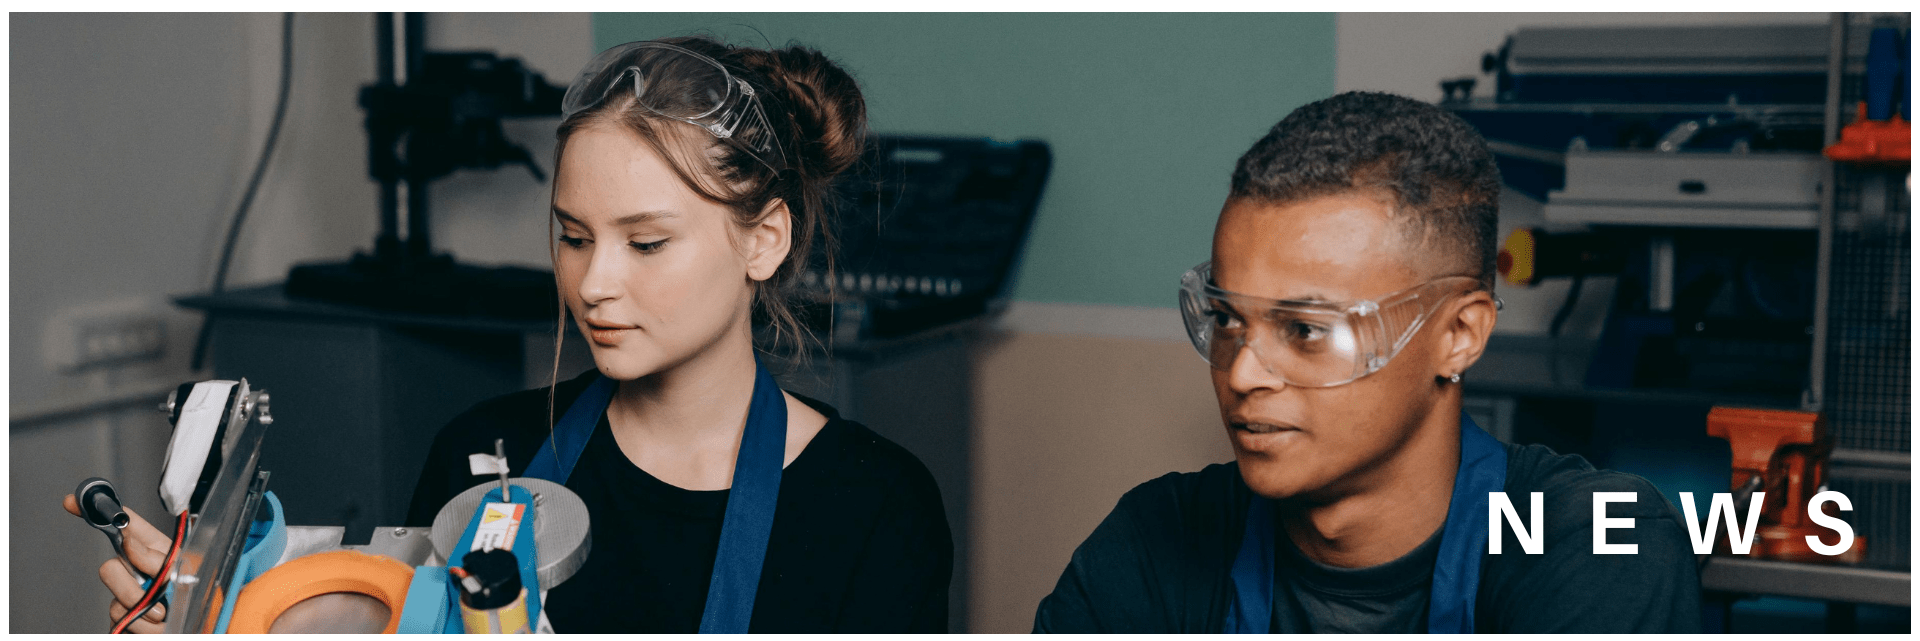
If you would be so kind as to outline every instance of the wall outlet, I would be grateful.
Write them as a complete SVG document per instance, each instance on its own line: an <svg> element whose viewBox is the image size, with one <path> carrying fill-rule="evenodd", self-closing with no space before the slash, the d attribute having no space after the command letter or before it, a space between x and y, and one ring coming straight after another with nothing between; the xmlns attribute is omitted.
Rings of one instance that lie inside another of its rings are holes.
<svg viewBox="0 0 1920 641"><path fill-rule="evenodd" d="M126 301L61 310L48 320L44 346L48 366L56 372L70 373L160 359L165 355L167 339L164 310L147 301Z"/></svg>

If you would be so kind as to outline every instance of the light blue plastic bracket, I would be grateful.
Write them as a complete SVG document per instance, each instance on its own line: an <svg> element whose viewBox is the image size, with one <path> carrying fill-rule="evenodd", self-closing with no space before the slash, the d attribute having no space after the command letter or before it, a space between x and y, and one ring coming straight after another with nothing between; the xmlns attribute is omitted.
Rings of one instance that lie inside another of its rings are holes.
<svg viewBox="0 0 1920 641"><path fill-rule="evenodd" d="M471 547L487 503L510 502L526 506L512 549L518 563L522 585L527 591L528 624L538 621L540 614L540 587L538 581L534 524L536 517L532 493L523 487L515 485L511 487L511 501L502 501L498 487L484 495L479 506L471 517L458 543L449 555L447 567L460 567L464 556ZM458 593L454 582L449 579L446 583L447 602L443 609L448 613L443 629L445 633L455 634L464 633L464 626L458 612Z"/></svg>

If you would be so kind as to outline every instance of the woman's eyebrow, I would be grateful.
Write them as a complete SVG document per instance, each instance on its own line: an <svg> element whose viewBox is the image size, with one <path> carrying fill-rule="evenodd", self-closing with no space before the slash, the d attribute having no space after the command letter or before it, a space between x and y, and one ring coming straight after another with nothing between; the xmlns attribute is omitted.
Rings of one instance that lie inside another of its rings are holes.
<svg viewBox="0 0 1920 641"><path fill-rule="evenodd" d="M615 218L611 223L615 226L625 226L677 217L676 213L664 210L656 210L632 213ZM551 207L554 215L564 221L579 224L585 224L576 217L560 207Z"/></svg>
<svg viewBox="0 0 1920 641"><path fill-rule="evenodd" d="M627 226L640 223L657 221L666 218L671 218L677 216L673 212L661 210L646 211L629 214L614 219L613 224L617 226Z"/></svg>

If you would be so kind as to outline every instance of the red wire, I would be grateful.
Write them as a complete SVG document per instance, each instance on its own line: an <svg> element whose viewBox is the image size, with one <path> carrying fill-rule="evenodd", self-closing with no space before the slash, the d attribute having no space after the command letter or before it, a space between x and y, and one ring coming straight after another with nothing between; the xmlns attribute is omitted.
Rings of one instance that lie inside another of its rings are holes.
<svg viewBox="0 0 1920 641"><path fill-rule="evenodd" d="M182 545L189 520L187 513L183 511L176 518L176 532L168 553L159 572L154 577L152 582L140 601L112 627L111 634L122 634L136 620L142 616L154 606L160 594L164 592L171 571Z"/></svg>

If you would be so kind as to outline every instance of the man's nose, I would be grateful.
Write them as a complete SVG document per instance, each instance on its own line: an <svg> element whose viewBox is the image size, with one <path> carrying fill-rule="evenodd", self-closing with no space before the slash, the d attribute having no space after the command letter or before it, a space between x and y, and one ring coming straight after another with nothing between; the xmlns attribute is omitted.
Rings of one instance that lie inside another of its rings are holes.
<svg viewBox="0 0 1920 641"><path fill-rule="evenodd" d="M1238 394L1247 395L1260 390L1279 391L1287 385L1281 375L1268 366L1260 357L1255 347L1253 340L1249 339L1241 344L1228 368L1228 382L1231 389Z"/></svg>

